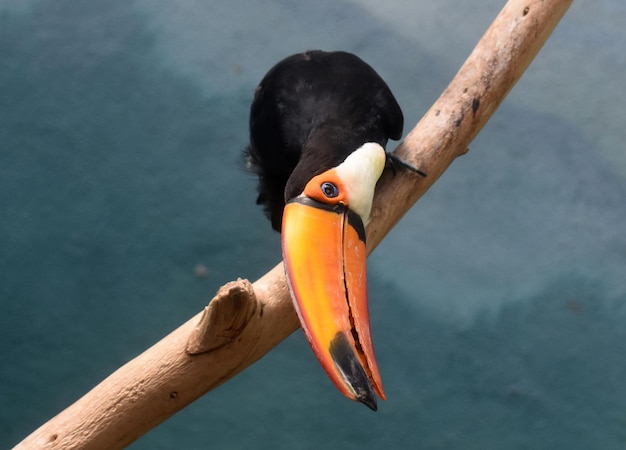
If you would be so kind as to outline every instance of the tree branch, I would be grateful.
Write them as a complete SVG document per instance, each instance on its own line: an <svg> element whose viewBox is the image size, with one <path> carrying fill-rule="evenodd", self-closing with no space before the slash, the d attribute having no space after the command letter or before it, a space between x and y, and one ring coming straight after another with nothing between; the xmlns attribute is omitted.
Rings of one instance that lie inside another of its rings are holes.
<svg viewBox="0 0 626 450"><path fill-rule="evenodd" d="M126 446L151 429L210 390L220 385L262 357L299 326L291 301L281 263L252 285L244 279L229 283L220 289L207 308L108 377L84 396L34 432L15 448L73 449L120 448ZM394 176L385 176L379 182L370 224L367 230L368 252L372 251L413 204L439 177L456 157L466 152L469 145L531 62L573 0L510 0L495 20L445 91L396 150L399 157L428 172L426 179L403 169Z"/></svg>

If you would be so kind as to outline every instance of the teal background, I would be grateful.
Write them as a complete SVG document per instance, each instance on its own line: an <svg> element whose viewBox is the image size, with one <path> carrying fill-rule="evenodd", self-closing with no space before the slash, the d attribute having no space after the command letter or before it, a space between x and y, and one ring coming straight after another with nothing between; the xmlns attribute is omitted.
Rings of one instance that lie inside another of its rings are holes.
<svg viewBox="0 0 626 450"><path fill-rule="evenodd" d="M0 448L11 447L115 370L203 308L220 285L239 276L255 280L280 260L280 241L255 203L255 179L242 168L249 107L256 82L281 57L311 48L342 49L357 53L384 76L405 112L405 134L437 98L505 2L490 0L475 2L393 0L289 2L279 0L242 2L138 0L0 0ZM370 257L368 271L373 334L388 400L374 413L340 395L322 371L299 331L252 367L132 444L133 449L238 448L618 449L626 446L626 326L626 112L623 89L626 70L626 4L621 0L576 1L530 68L464 156L458 159Z"/></svg>

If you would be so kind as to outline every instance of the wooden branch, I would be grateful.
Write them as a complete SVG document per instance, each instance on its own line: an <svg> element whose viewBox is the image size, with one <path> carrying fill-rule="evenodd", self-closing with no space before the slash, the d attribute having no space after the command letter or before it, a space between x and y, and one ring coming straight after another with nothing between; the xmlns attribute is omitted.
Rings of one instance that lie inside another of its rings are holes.
<svg viewBox="0 0 626 450"><path fill-rule="evenodd" d="M223 286L207 308L140 355L116 371L84 396L34 432L18 445L17 449L80 449L122 448L201 396L229 379L259 359L300 326L293 309L282 266L280 263L253 285L242 279ZM379 183L368 232L368 251L372 251L402 216L439 177L456 157L466 152L468 146L531 62L569 6L572 0L510 0L488 30L446 90L396 150L400 157L429 173L426 179L408 171L399 171L396 176L385 176Z"/></svg>

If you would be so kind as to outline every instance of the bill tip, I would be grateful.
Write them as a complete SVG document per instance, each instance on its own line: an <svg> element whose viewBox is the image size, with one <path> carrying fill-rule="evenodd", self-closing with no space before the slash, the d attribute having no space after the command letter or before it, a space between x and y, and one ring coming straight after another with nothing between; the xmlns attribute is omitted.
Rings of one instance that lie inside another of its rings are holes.
<svg viewBox="0 0 626 450"><path fill-rule="evenodd" d="M365 396L363 397L357 398L357 400L365 405L373 411L376 412L377 410L377 402L374 396Z"/></svg>

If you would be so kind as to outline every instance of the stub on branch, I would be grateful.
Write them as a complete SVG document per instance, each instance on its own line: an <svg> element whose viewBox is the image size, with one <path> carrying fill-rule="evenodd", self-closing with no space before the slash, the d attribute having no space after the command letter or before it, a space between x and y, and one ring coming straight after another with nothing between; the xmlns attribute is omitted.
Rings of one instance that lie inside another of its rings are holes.
<svg viewBox="0 0 626 450"><path fill-rule="evenodd" d="M242 332L257 309L257 301L253 286L248 280L239 278L235 281L230 282L221 287L215 296L205 308L198 323L190 335L186 347L186 353L190 355L196 355L213 351L234 341Z"/></svg>

